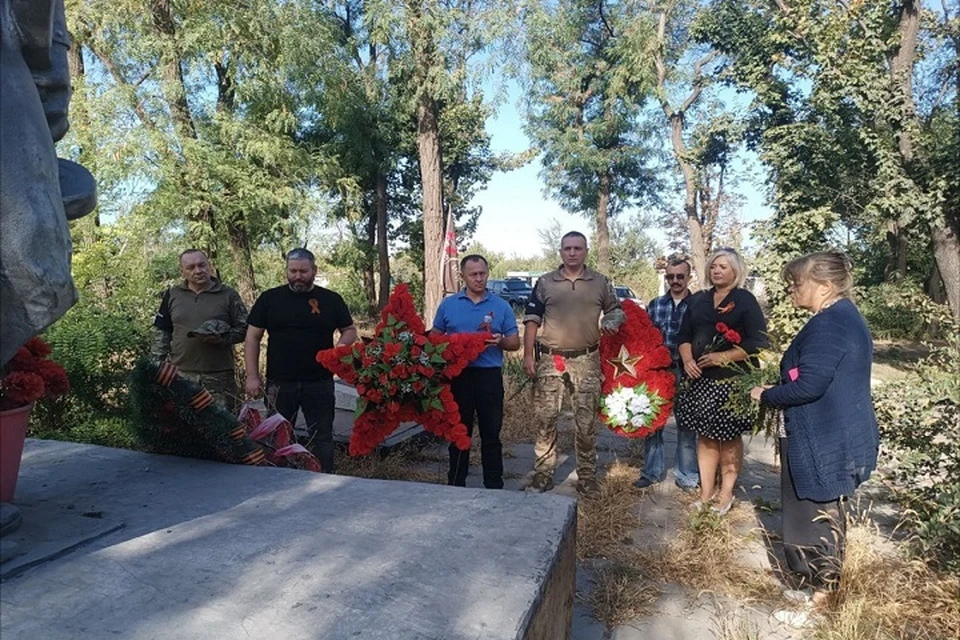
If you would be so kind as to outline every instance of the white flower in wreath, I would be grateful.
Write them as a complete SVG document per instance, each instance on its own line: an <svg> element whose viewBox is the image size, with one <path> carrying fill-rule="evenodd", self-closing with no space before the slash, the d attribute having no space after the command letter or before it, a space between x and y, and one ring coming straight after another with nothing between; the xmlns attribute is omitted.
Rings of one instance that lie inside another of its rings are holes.
<svg viewBox="0 0 960 640"><path fill-rule="evenodd" d="M657 409L646 392L645 387L620 387L604 397L603 402L609 421L615 425L631 426L637 428L643 427L653 416Z"/></svg>

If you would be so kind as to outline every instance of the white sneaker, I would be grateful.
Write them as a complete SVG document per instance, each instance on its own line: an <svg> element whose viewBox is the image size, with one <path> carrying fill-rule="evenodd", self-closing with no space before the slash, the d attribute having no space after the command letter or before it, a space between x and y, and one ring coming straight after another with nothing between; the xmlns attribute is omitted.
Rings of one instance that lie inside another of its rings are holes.
<svg viewBox="0 0 960 640"><path fill-rule="evenodd" d="M805 628L813 626L816 622L815 617L806 611L788 610L779 610L773 613L773 618L782 624L795 628Z"/></svg>

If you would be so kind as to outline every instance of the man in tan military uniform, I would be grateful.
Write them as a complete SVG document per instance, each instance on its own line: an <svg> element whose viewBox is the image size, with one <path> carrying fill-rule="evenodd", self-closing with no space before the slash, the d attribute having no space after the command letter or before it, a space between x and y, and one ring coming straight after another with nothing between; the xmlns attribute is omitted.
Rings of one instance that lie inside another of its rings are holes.
<svg viewBox="0 0 960 640"><path fill-rule="evenodd" d="M180 255L180 268L183 282L166 290L154 322L155 341L153 355L158 360L168 359L187 377L202 385L213 394L216 400L230 411L236 410L238 395L235 374L234 344L242 342L247 331L247 310L238 293L212 276L212 268L205 254L198 250L187 250Z"/></svg>
<svg viewBox="0 0 960 640"><path fill-rule="evenodd" d="M578 232L568 232L561 240L560 256L563 262L560 268L541 276L526 307L524 341L524 371L534 379L535 416L538 426L533 479L527 487L528 491L544 492L553 487L553 475L556 464L557 424L564 393L568 393L575 404L575 445L577 461L578 493L591 493L599 487L596 478L596 423L602 384L602 373L599 356L600 333L615 333L625 318L611 281L606 276L584 266L588 253L586 236Z"/></svg>

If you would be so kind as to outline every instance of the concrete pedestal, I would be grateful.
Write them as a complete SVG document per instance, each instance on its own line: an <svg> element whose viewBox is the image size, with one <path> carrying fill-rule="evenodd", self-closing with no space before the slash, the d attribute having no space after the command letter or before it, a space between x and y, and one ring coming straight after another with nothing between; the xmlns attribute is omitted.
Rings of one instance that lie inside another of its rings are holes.
<svg viewBox="0 0 960 640"><path fill-rule="evenodd" d="M86 514L94 513L123 527L79 546L73 539L68 555L54 556L1 583L0 636L14 638L165 638L468 639L569 638L574 593L576 502L563 497L329 476L293 470L253 468L66 443L27 441L17 500L36 513L46 507L53 515L67 504Z"/></svg>

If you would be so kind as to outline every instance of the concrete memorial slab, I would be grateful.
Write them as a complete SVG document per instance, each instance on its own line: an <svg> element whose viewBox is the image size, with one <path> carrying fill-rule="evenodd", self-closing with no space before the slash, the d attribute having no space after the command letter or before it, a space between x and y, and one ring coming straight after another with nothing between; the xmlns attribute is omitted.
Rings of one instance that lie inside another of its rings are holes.
<svg viewBox="0 0 960 640"><path fill-rule="evenodd" d="M574 594L576 503L564 497L329 476L286 469L245 467L76 444L28 440L17 498L27 508L43 501L72 505L125 526L3 582L0 606L0 636L14 638L263 638L505 639L569 637Z"/></svg>

